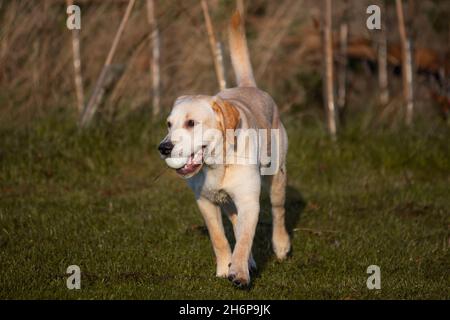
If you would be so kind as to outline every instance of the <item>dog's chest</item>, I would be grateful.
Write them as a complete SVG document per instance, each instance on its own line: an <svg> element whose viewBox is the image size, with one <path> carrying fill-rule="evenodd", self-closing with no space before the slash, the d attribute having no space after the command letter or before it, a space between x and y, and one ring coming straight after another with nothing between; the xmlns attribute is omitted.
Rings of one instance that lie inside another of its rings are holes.
<svg viewBox="0 0 450 320"><path fill-rule="evenodd" d="M223 171L216 170L212 170L208 171L205 170L191 181L190 185L196 194L197 197L201 196L217 204L222 204L228 202L230 199L229 195L222 189Z"/></svg>
<svg viewBox="0 0 450 320"><path fill-rule="evenodd" d="M223 174L215 174L215 172L210 172L206 175L204 183L201 189L201 195L204 197L217 204L225 203L229 200L229 196L222 188Z"/></svg>
<svg viewBox="0 0 450 320"><path fill-rule="evenodd" d="M203 196L213 202L217 204L222 204L226 203L230 201L230 198L228 194L223 190L205 189L207 190L203 190L202 195Z"/></svg>

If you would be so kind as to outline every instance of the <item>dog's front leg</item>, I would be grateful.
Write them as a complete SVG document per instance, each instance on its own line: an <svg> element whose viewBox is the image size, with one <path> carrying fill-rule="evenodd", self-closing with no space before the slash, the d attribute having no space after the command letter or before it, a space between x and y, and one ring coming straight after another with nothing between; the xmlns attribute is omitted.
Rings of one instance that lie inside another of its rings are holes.
<svg viewBox="0 0 450 320"><path fill-rule="evenodd" d="M250 284L249 264L248 263L251 252L254 237L258 220L260 208L259 200L260 192L260 186L259 175L251 186L242 186L233 192L232 197L238 212L237 216L236 233L236 243L232 255L228 278L238 287L244 287Z"/></svg>
<svg viewBox="0 0 450 320"><path fill-rule="evenodd" d="M221 277L227 277L228 273L229 265L231 261L231 251L230 246L225 234L221 214L220 207L205 198L200 197L197 201L200 210L206 223L215 254L217 266L216 272L216 276Z"/></svg>
<svg viewBox="0 0 450 320"><path fill-rule="evenodd" d="M230 205L232 204L226 203L222 208L227 215L229 219L232 224L234 233L235 234L235 238L237 238L237 227L238 219L237 210L234 205L235 204ZM249 263L249 267L250 273L255 272L256 272L257 268L257 266L252 254L253 253L250 253L249 260L248 265Z"/></svg>

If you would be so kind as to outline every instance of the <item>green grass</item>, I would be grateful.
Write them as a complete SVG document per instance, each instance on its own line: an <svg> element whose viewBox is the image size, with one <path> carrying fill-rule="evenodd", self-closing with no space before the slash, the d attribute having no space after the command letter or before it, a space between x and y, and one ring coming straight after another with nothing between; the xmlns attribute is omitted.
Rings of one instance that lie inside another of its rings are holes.
<svg viewBox="0 0 450 320"><path fill-rule="evenodd" d="M398 129L366 131L353 127L344 130L336 143L331 142L321 128L313 125L298 126L299 120L286 119L290 140L288 165L289 181L287 212L293 245L292 257L282 263L277 262L271 250L270 239L271 222L267 194L262 197L262 210L253 252L260 269L249 291L236 290L226 279L216 279L212 247L190 190L172 171L166 170L156 151L156 145L165 131L159 126L155 127L142 116L113 125L103 124L80 133L71 121L60 116L26 126L4 126L0 132L0 298L115 299L139 298L146 299L369 299L450 298L450 173L449 128L438 125L433 128L419 126L413 130ZM82 272L82 290L68 290L65 284L67 267L72 264L80 265ZM366 268L373 264L381 267L381 290L368 290ZM231 227L226 223L227 233L231 235Z"/></svg>

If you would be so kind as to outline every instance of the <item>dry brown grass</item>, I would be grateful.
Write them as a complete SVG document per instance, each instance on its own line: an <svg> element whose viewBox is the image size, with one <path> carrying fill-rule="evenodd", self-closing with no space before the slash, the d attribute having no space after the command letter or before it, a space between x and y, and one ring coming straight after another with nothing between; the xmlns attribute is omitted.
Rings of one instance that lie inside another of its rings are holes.
<svg viewBox="0 0 450 320"><path fill-rule="evenodd" d="M55 108L68 108L76 114L76 94L74 89L71 42L71 33L66 27L65 0L26 1L18 0L0 0L0 111L4 118L25 118L30 120ZM298 3L289 11L291 0L275 1L252 0L247 2L247 30L253 63L258 75L257 83L273 95L283 110L305 102L302 85L298 80L299 74L304 72L321 73L320 33L313 25L313 18L321 16L315 1L305 0ZM164 115L177 95L193 93L213 94L218 91L214 69L199 0L182 1L157 1L157 16L161 34L161 66L162 88L161 103ZM113 63L122 66L125 70L112 93L108 93L106 101L101 109L101 114L116 117L141 107L150 107L151 78L149 72L150 44L145 2L140 0L136 4L122 38ZM74 2L80 5L82 12L81 49L82 66L85 94L87 100L100 72L126 6L126 1L83 0ZM219 40L224 44L225 65L227 82L232 85L234 81L226 43L226 25L234 6L234 1L209 0L211 16ZM369 1L355 1L349 14L352 18L350 25L350 36L371 36L361 25L366 20L365 7ZM444 43L449 35L432 33L430 23L426 24L421 16L421 32L417 34L417 42ZM362 81L355 81L351 86L350 93L366 92L357 88ZM339 5L335 4L333 21L339 21ZM426 9L434 4L430 1L423 1L421 6ZM395 32L391 32L389 41L396 40ZM446 0L439 5L448 11ZM440 44L442 52L449 49Z"/></svg>

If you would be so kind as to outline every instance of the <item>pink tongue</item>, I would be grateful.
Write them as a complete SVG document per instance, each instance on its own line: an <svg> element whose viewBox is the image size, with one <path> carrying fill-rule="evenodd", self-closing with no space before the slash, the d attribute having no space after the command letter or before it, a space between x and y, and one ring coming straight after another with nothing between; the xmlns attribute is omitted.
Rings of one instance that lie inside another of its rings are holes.
<svg viewBox="0 0 450 320"><path fill-rule="evenodd" d="M189 173L195 170L200 163L196 163L199 161L194 161L195 155L191 155L188 160L186 164L181 168L176 170L179 171L177 172L184 174Z"/></svg>

